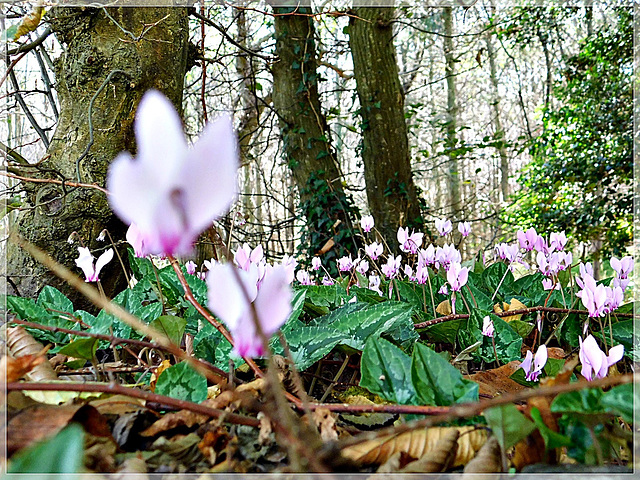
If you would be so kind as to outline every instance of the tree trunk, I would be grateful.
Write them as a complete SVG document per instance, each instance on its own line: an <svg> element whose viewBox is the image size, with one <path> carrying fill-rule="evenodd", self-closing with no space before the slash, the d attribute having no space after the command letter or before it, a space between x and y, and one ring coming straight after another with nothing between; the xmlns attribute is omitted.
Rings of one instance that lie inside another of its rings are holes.
<svg viewBox="0 0 640 480"><path fill-rule="evenodd" d="M416 188L413 180L404 110L404 93L400 84L391 24L394 14L394 8L365 7L356 9L350 21L349 40L352 53L362 122L362 155L368 203L376 222L376 226L393 249L397 246L396 233L399 226L407 225L421 227L423 222Z"/></svg>
<svg viewBox="0 0 640 480"><path fill-rule="evenodd" d="M349 214L355 212L351 201L344 193L340 171L330 144L329 128L321 108L318 93L313 18L304 14L310 13L310 9L304 6L299 8L273 8L277 15L274 19L277 61L273 66L273 103L278 115L285 157L292 173L292 177L300 195L301 210L306 219L301 241L308 258L317 253L329 239L333 239L337 246L323 256L323 261L330 262L349 252L354 252L354 239Z"/></svg>
<svg viewBox="0 0 640 480"><path fill-rule="evenodd" d="M453 16L452 7L443 7L443 13L444 27L445 33L444 40L445 71L447 90L447 111L446 136L445 147L448 153L449 159L449 200L451 211L451 217L459 219L459 215L462 208L460 185L460 175L458 158L458 154L456 150L457 138L457 112L456 95L455 72L455 61L453 39Z"/></svg>
<svg viewBox="0 0 640 480"><path fill-rule="evenodd" d="M48 158L42 162L39 177L59 179L104 185L108 164L123 150L135 151L135 140L132 128L137 105L145 91L154 88L166 94L180 110L184 75L187 69L188 35L187 9L183 8L110 8L108 17L101 8L53 8L49 14L53 30L65 49L55 62L57 91L61 109L59 121L48 151ZM63 264L80 274L73 260L78 257L78 241L71 246L67 241L72 232L77 232L86 246L99 252L110 246L95 240L106 227L116 241L123 239L126 228L111 212L105 194L95 189L70 187L44 183L25 184L26 203L33 208L22 211L13 228L28 240L46 251ZM35 296L46 283L59 288L83 305L80 298L17 247L11 244L8 248L7 271L23 296ZM101 281L107 295L111 296L125 286L122 268L115 258L101 273ZM89 120L92 124L93 145L90 140ZM121 255L127 254L124 245L119 248Z"/></svg>
<svg viewBox="0 0 640 480"><path fill-rule="evenodd" d="M497 149L500 159L500 188L503 204L507 201L509 193L509 164L508 157L505 145L504 130L501 121L499 86L498 84L497 71L495 59L495 52L492 40L492 33L488 33L486 39L487 51L489 59L490 73L490 78L493 92L491 105L493 110L494 136L495 141L498 142Z"/></svg>

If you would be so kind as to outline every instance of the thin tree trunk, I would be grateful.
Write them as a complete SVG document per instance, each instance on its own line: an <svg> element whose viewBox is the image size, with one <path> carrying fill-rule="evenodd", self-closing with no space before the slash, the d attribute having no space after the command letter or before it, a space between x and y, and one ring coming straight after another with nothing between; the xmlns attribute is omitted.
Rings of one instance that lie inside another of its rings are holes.
<svg viewBox="0 0 640 480"><path fill-rule="evenodd" d="M500 184L501 198L502 202L506 202L509 194L509 164L508 157L505 145L505 137L501 119L499 87L495 57L495 52L492 40L492 33L488 33L486 39L487 51L489 59L490 73L490 79L493 91L491 104L493 112L494 134L494 139L498 143L496 147L500 158L500 164L499 168L500 174Z"/></svg>
<svg viewBox="0 0 640 480"><path fill-rule="evenodd" d="M444 41L445 70L447 89L447 112L446 137L445 146L448 152L449 160L449 200L451 211L451 217L456 218L460 218L460 214L462 207L462 202L460 188L460 173L458 161L458 155L455 150L457 142L457 114L455 72L455 60L453 38L453 14L452 7L444 7L443 12L444 28L445 32Z"/></svg>
<svg viewBox="0 0 640 480"><path fill-rule="evenodd" d="M64 47L64 53L55 61L57 92L61 109L59 121L47 152L49 156L41 165L41 177L71 180L104 185L108 164L123 150L135 152L135 140L132 129L137 105L145 91L154 88L169 96L180 112L184 77L187 70L188 21L186 8L108 8L109 18L103 9L61 7L52 9L49 14L52 29ZM124 239L125 226L111 213L105 194L94 189L73 188L46 183L25 185L26 201L32 208L21 212L14 227L24 237L46 251L63 264L79 273L74 261L78 256L78 243L71 245L66 241L72 232L76 232L91 250L110 247L95 240L104 228L109 229L115 241ZM80 298L17 247L9 244L7 270L23 296L35 296L46 283L59 288L76 300ZM102 270L101 279L105 292L111 296L125 285L123 273L118 262L114 260ZM147 29L140 39L130 38L123 29L138 35ZM93 144L90 143L89 117L91 113ZM89 112L89 105L93 99L93 108Z"/></svg>
<svg viewBox="0 0 640 480"><path fill-rule="evenodd" d="M413 179L404 110L404 94L400 83L391 22L394 16L394 8L370 8L357 8L350 20L349 34L362 122L362 153L368 202L378 228L392 248L397 245L396 233L399 226L407 225L419 227L423 224L417 192Z"/></svg>

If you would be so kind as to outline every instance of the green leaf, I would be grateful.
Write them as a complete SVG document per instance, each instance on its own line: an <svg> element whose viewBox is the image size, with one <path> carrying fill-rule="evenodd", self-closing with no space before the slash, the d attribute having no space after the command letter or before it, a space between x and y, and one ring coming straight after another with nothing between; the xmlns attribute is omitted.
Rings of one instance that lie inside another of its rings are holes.
<svg viewBox="0 0 640 480"><path fill-rule="evenodd" d="M175 344L180 345L185 329L187 323L185 319L176 316L164 315L157 318L157 319L150 323L150 326L162 334Z"/></svg>
<svg viewBox="0 0 640 480"><path fill-rule="evenodd" d="M623 417L626 422L633 423L634 419L634 414L640 407L640 392L634 392L634 385L630 383L628 384L620 385L611 389L603 395L600 402L606 411L618 414Z"/></svg>
<svg viewBox="0 0 640 480"><path fill-rule="evenodd" d="M534 431L536 427L534 423L529 420L512 404L501 405L484 411L483 414L489 426L492 430L503 450L504 451L514 445Z"/></svg>
<svg viewBox="0 0 640 480"><path fill-rule="evenodd" d="M55 313L50 313L32 299L12 296L6 296L7 309L17 315L20 319L45 325L55 327L60 327L70 329L79 329L79 324L69 321L66 316ZM36 339L58 344L68 342L67 334L60 332L51 332L30 328L26 328Z"/></svg>
<svg viewBox="0 0 640 480"><path fill-rule="evenodd" d="M433 342L438 343L442 342L454 345L461 329L465 329L468 323L468 319L457 319L436 324L428 327L421 331Z"/></svg>
<svg viewBox="0 0 640 480"><path fill-rule="evenodd" d="M634 345L640 344L640 338L634 332L634 320L626 320L611 324L612 335L615 343L624 345L625 355L635 361L640 361L640 352L638 352ZM602 340L602 333L598 331L594 332L594 336ZM605 331L607 342L609 342L609 329L605 326Z"/></svg>
<svg viewBox="0 0 640 480"><path fill-rule="evenodd" d="M46 309L50 309L56 313L55 311L73 313L74 311L72 302L63 294L58 290L53 287L46 285L39 294L36 304Z"/></svg>
<svg viewBox="0 0 640 480"><path fill-rule="evenodd" d="M62 347L58 353L72 357L86 360L93 361L98 347L99 341L97 338L81 338Z"/></svg>
<svg viewBox="0 0 640 480"><path fill-rule="evenodd" d="M557 396L551 404L551 412L566 412L590 414L603 412L604 410L601 404L601 400L603 393L601 389L582 389L582 390L564 393Z"/></svg>
<svg viewBox="0 0 640 480"><path fill-rule="evenodd" d="M463 378L461 373L434 351L421 343L416 343L413 351L411 369L412 382L420 401L427 405L446 406L457 403L478 401L479 384Z"/></svg>
<svg viewBox="0 0 640 480"><path fill-rule="evenodd" d="M502 262L497 262L487 267L482 274L482 279L488 290L493 295L501 281L499 293L504 294L513 290L514 276L509 270L507 265Z"/></svg>
<svg viewBox="0 0 640 480"><path fill-rule="evenodd" d="M534 327L534 325L530 323L520 320L511 320L508 324L520 337L524 339L530 334Z"/></svg>
<svg viewBox="0 0 640 480"><path fill-rule="evenodd" d="M561 434L550 429L544 422L541 416L539 409L535 407L530 410L530 414L544 441L547 449L553 449L572 445L571 439L567 436Z"/></svg>
<svg viewBox="0 0 640 480"><path fill-rule="evenodd" d="M15 454L10 460L7 471L12 474L21 473L33 473L37 474L50 473L56 473L71 474L80 473L83 468L84 454L84 429L78 424L72 423L52 438L34 445Z"/></svg>
<svg viewBox="0 0 640 480"><path fill-rule="evenodd" d="M403 281L396 281L393 283L396 288L402 301L406 302L414 306L418 310L423 310L423 300L422 291L421 286L416 284ZM426 296L429 296L428 292ZM418 295L418 291L420 292Z"/></svg>
<svg viewBox="0 0 640 480"><path fill-rule="evenodd" d="M207 379L194 370L186 362L182 362L163 371L158 378L156 385L155 394L164 395L182 400L190 401L196 403L202 403L207 397Z"/></svg>
<svg viewBox="0 0 640 480"><path fill-rule="evenodd" d="M305 287L306 293L306 300L313 305L321 307L333 307L340 306L341 300L345 300L347 296L346 291L342 286L336 284L329 286L322 285L316 286L309 286Z"/></svg>
<svg viewBox="0 0 640 480"><path fill-rule="evenodd" d="M338 345L346 341L347 337L345 333L338 330L323 326L306 326L306 327L290 331L285 336L290 351L296 365L299 370L305 370L319 360L328 354ZM282 352L282 348L278 343L273 347L274 353L278 353Z"/></svg>
<svg viewBox="0 0 640 480"><path fill-rule="evenodd" d="M135 257L134 251L131 247L127 249L128 254L129 264L135 277L140 280L141 279L148 276L154 276L154 267L151 261L147 257L141 258Z"/></svg>
<svg viewBox="0 0 640 480"><path fill-rule="evenodd" d="M361 360L361 375L360 386L366 388L371 392L385 399L398 404L417 404L416 392L411 382L411 357L390 342L381 338L371 337L366 343Z"/></svg>
<svg viewBox="0 0 640 480"><path fill-rule="evenodd" d="M473 334L476 341L482 340L483 344L479 352L482 359L487 362L495 361L495 357L497 353L499 362L504 364L521 358L522 338L510 325L501 318L490 312L474 309L471 314L470 321L474 326ZM482 335L481 330L484 319L488 314L494 326L494 335L493 339ZM495 353L493 348L494 340L495 342Z"/></svg>

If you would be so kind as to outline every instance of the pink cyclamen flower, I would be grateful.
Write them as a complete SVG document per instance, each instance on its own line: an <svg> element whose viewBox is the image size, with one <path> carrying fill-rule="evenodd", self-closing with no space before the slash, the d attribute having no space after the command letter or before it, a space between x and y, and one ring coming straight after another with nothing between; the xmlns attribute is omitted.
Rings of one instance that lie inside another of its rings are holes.
<svg viewBox="0 0 640 480"><path fill-rule="evenodd" d="M607 314L612 312L618 308L622 303L624 296L623 289L619 286L614 286L612 287L605 287L605 289L607 296L605 303L604 313Z"/></svg>
<svg viewBox="0 0 640 480"><path fill-rule="evenodd" d="M471 231L471 227L470 222L460 222L458 225L458 229L461 234L463 237L467 237L470 233Z"/></svg>
<svg viewBox="0 0 640 480"><path fill-rule="evenodd" d="M518 246L517 244L510 245L506 243L501 243L495 247L497 255L501 259L509 261L511 263L515 262L519 257L520 254Z"/></svg>
<svg viewBox="0 0 640 480"><path fill-rule="evenodd" d="M429 267L425 265L419 264L416 270L415 278L414 278L417 283L423 285L428 282L429 276Z"/></svg>
<svg viewBox="0 0 640 480"><path fill-rule="evenodd" d="M446 219L436 219L435 222L435 226L441 236L445 236L450 233L451 233L453 226L452 228L452 223L450 220Z"/></svg>
<svg viewBox="0 0 640 480"><path fill-rule="evenodd" d="M449 294L447 285L446 283L442 285L442 286L438 291L438 293L445 296Z"/></svg>
<svg viewBox="0 0 640 480"><path fill-rule="evenodd" d="M359 261L356 267L356 271L363 275L367 274L366 273L369 269L369 262L365 260L360 260L362 261Z"/></svg>
<svg viewBox="0 0 640 480"><path fill-rule="evenodd" d="M612 287L620 287L624 293L624 291L625 291L630 282L630 279L626 278L627 279L622 279L617 277L613 279Z"/></svg>
<svg viewBox="0 0 640 480"><path fill-rule="evenodd" d="M234 255L234 261L238 267L244 270L248 270L251 263L256 264L261 262L264 257L264 253L263 248L260 244L252 250L248 244L244 243L242 247L237 250Z"/></svg>
<svg viewBox="0 0 640 480"><path fill-rule="evenodd" d="M320 269L321 267L321 259L318 257L314 257L312 260L312 270L316 271Z"/></svg>
<svg viewBox="0 0 640 480"><path fill-rule="evenodd" d="M382 293L379 287L380 287L381 280L379 276L377 275L370 275L368 279L369 280L368 284L368 288L382 296Z"/></svg>
<svg viewBox="0 0 640 480"><path fill-rule="evenodd" d="M87 247L78 247L79 256L75 261L76 265L83 270L85 277L85 282L97 282L101 270L108 262L112 260L114 253L113 248L106 251L99 257L94 266L94 260L95 258Z"/></svg>
<svg viewBox="0 0 640 480"><path fill-rule="evenodd" d="M338 259L337 262L338 268L340 272L344 272L349 271L352 269L354 264L350 254L349 256L345 256Z"/></svg>
<svg viewBox="0 0 640 480"><path fill-rule="evenodd" d="M418 261L419 265L426 266L430 265L435 264L436 260L436 250L432 244L425 249L421 249L418 253Z"/></svg>
<svg viewBox="0 0 640 480"><path fill-rule="evenodd" d="M292 283L295 275L295 269L298 264L297 260L294 257L287 254L284 254L282 259L280 263L285 269L287 273L287 278L290 285ZM258 269L260 270L260 265L258 265ZM264 262L261 263L264 264Z"/></svg>
<svg viewBox="0 0 640 480"><path fill-rule="evenodd" d="M188 261L185 265L186 271L188 274L193 275L196 273L197 266L195 262L191 261Z"/></svg>
<svg viewBox="0 0 640 480"><path fill-rule="evenodd" d="M435 265L438 269L442 266L445 270L449 270L451 263L460 263L462 259L460 253L453 244L446 244L442 247L437 247L435 255L436 261Z"/></svg>
<svg viewBox="0 0 640 480"><path fill-rule="evenodd" d="M560 251L564 250L568 240L564 231L558 233L553 231L550 235L550 240L549 244L550 248Z"/></svg>
<svg viewBox="0 0 640 480"><path fill-rule="evenodd" d="M253 357L265 355L263 341L257 333L253 311L265 336L269 337L283 325L291 313L292 290L289 284L287 268L280 264L270 269L258 290L257 281L257 266L252 266L248 271L240 270L229 263L216 265L207 275L208 299L208 306L228 327L234 339L234 353L244 357Z"/></svg>
<svg viewBox="0 0 640 480"><path fill-rule="evenodd" d="M308 272L303 270L298 270L296 274L296 277L298 281L301 285L313 285L315 284L311 281L310 276Z"/></svg>
<svg viewBox="0 0 640 480"><path fill-rule="evenodd" d="M455 262L451 264L451 265L447 272L447 279L453 291L460 291L465 284L467 283L469 270L467 267L462 267L460 263Z"/></svg>
<svg viewBox="0 0 640 480"><path fill-rule="evenodd" d="M607 294L606 287L601 284L598 286L594 278L587 274L582 279L584 282L584 287L582 291L578 292L577 296L581 298L582 303L589 312L589 317L600 317L605 315L605 311L607 300Z"/></svg>
<svg viewBox="0 0 640 480"><path fill-rule="evenodd" d="M579 337L580 348L579 353L579 358L582 364L582 374L589 382L594 378L603 378L607 375L609 367L622 359L624 352L624 346L620 345L610 348L608 356L600 349L594 337L590 334L584 341Z"/></svg>
<svg viewBox="0 0 640 480"><path fill-rule="evenodd" d="M134 252L134 256L138 258L142 258L146 257L149 253L146 247L144 237L141 231L140 231L135 223L131 223L127 231L126 235L126 239L129 244L133 247Z"/></svg>
<svg viewBox="0 0 640 480"><path fill-rule="evenodd" d="M542 280L542 285L545 291L546 290L552 290L550 289L560 290L560 283L558 282L557 281L554 288L554 283L552 279L548 278L546 278Z"/></svg>
<svg viewBox="0 0 640 480"><path fill-rule="evenodd" d="M517 231L517 237L520 247L526 250L526 251L530 251L534 249L539 237L535 229L532 227L527 230L526 232L521 230Z"/></svg>
<svg viewBox="0 0 640 480"><path fill-rule="evenodd" d="M627 256L619 260L615 257L611 257L610 264L613 270L617 273L617 277L621 279L627 279L629 274L633 269L633 259L631 256Z"/></svg>
<svg viewBox="0 0 640 480"><path fill-rule="evenodd" d="M401 256L399 255L396 257L390 256L388 259L386 264L382 265L381 269L383 274L388 278L395 278L399 271L401 262Z"/></svg>
<svg viewBox="0 0 640 480"><path fill-rule="evenodd" d="M365 252L371 259L375 261L382 253L383 251L383 245L376 242L374 242L369 245L365 245Z"/></svg>
<svg viewBox="0 0 640 480"><path fill-rule="evenodd" d="M107 176L107 188L110 192L109 202L116 215L127 224L135 223L140 232L146 253L161 255L187 254L192 250L192 246L198 235L225 212L233 202L237 194L238 149L231 119L225 116L207 125L197 141L191 148L187 147L180 118L169 100L159 92L153 90L146 93L140 103L134 125L137 143L137 156L135 161L128 152L123 152L111 163Z"/></svg>
<svg viewBox="0 0 640 480"><path fill-rule="evenodd" d="M371 231L371 230L374 226L374 217L370 215L366 215L361 218L361 222L360 222L362 230L367 233Z"/></svg>
<svg viewBox="0 0 640 480"><path fill-rule="evenodd" d="M484 317L483 322L482 335L489 337L494 337L494 327L493 323L488 315Z"/></svg>
<svg viewBox="0 0 640 480"><path fill-rule="evenodd" d="M406 253L415 254L421 246L423 239L423 233L413 231L409 236L409 229L407 228L400 227L397 232L397 239L400 245L400 250Z"/></svg>
<svg viewBox="0 0 640 480"><path fill-rule="evenodd" d="M523 368L525 372L525 379L530 382L537 381L538 377L542 371L548 359L547 347L543 344L539 346L539 347L535 355L535 360L530 350L526 353L525 360L520 364L519 368Z"/></svg>
<svg viewBox="0 0 640 480"><path fill-rule="evenodd" d="M325 275L322 280L322 284L326 286L330 286L335 284L334 283L333 279L326 275Z"/></svg>

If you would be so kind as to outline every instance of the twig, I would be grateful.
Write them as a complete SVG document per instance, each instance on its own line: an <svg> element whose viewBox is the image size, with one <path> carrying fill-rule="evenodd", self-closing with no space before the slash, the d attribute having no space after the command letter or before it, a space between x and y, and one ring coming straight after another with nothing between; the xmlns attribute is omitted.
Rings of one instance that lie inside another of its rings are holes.
<svg viewBox="0 0 640 480"><path fill-rule="evenodd" d="M0 175L16 179L27 182L36 183L48 183L71 186L74 187L91 188L96 189L108 195L110 193L105 189L95 184L91 184L72 182L64 181L52 179L43 179L27 177L17 175L6 172L0 171Z"/></svg>
<svg viewBox="0 0 640 480"><path fill-rule="evenodd" d="M230 423L255 427L259 427L261 423L257 419L209 407L191 402L149 392L135 388L125 387L115 383L104 384L90 383L73 383L69 382L51 383L26 383L11 382L6 385L7 391L65 391L88 392L96 392L118 394L124 395L167 406L186 410L216 418L222 418Z"/></svg>
<svg viewBox="0 0 640 480"><path fill-rule="evenodd" d="M584 380L572 383L529 389L513 393L504 394L494 398L480 402L455 405L450 407L448 412L430 417L426 419L410 422L401 425L383 429L375 432L362 434L355 437L347 438L339 442L340 448L357 444L388 435L392 435L427 427L451 421L458 418L469 418L479 414L488 409L496 406L519 402L538 397L555 396L562 393L581 390L587 388L597 388L636 382L640 380L640 375L627 374L619 376L614 376L588 381Z"/></svg>
<svg viewBox="0 0 640 480"><path fill-rule="evenodd" d="M20 89L18 83L17 79L12 68L8 73L10 79L13 86L16 91L14 93L15 96L29 122L36 132L41 139L46 149L49 149L50 142L45 132L39 125L31 112L22 96L19 92Z"/></svg>
<svg viewBox="0 0 640 480"><path fill-rule="evenodd" d="M15 55L21 53L25 53L37 47L42 44L47 37L52 33L51 27L49 25L37 39L30 43L18 46L18 47L7 50L7 55Z"/></svg>

